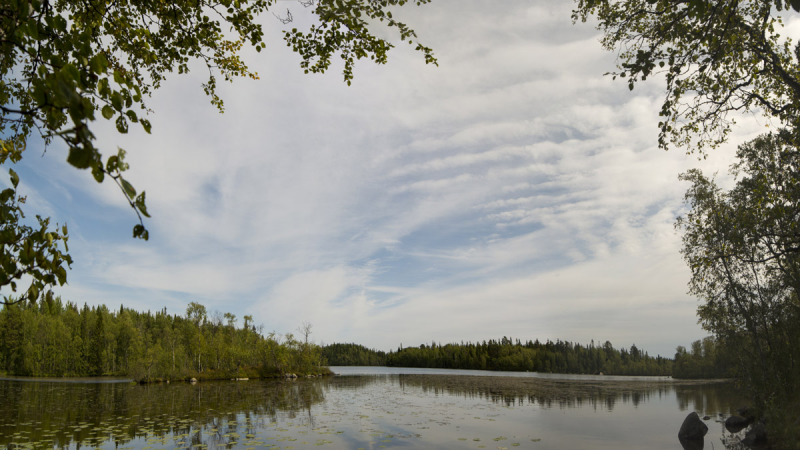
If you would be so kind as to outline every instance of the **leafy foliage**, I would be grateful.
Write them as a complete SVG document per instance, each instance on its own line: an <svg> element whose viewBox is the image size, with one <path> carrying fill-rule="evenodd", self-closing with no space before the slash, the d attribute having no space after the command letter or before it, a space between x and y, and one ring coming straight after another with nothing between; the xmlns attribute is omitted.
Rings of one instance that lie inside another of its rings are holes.
<svg viewBox="0 0 800 450"><path fill-rule="evenodd" d="M675 225L683 231L683 255L692 272L689 292L703 300L704 304L698 309L699 322L726 346L736 351L742 376L746 386L763 408L798 397L800 382L800 300L800 178L800 155L787 132L779 135L764 135L739 147L737 155L740 162L732 167L732 173L739 177L735 187L725 192L698 170L691 170L681 177L692 184L685 198L692 210Z"/></svg>
<svg viewBox="0 0 800 450"><path fill-rule="evenodd" d="M734 122L728 113L739 112L762 112L786 125L797 126L800 106L800 48L779 34L784 23L780 15L792 8L797 12L800 2L793 0L759 0L744 2L737 0L577 0L577 9L573 11L573 21L585 21L592 15L599 21L598 27L604 34L601 42L606 49L618 52L618 66L612 77L626 78L630 89L650 77L663 75L666 82L666 94L661 110L659 146L666 149L670 143L703 152L705 148L713 148L724 142Z"/></svg>
<svg viewBox="0 0 800 450"><path fill-rule="evenodd" d="M157 89L171 72L186 73L192 60L202 60L210 73L202 88L221 112L225 107L216 92L218 75L228 82L237 77L258 78L239 57L243 44L248 43L260 51L264 47L262 25L256 21L276 0L223 0L219 2L177 0L168 2L137 0L124 2L88 1L11 0L0 6L2 46L0 97L3 111L0 132L12 136L4 140L0 164L8 158L18 162L31 131L38 130L47 143L57 136L69 146L68 162L79 169L90 169L98 183L113 171L103 161L99 150L93 144L94 134L88 129L98 110L104 119L113 120L119 133L127 133L131 123L137 123L149 133L152 125L142 115L148 114L145 99ZM302 56L301 66L310 72L323 72L330 67L332 56L340 54L345 63L344 78L350 83L354 60L368 57L378 63L386 63L388 50L394 45L371 34L368 20L387 21L387 25L398 29L401 39L409 40L417 36L407 25L393 19L388 7L406 4L405 0L366 2L354 0L321 0L309 3L319 21L306 33L294 29L285 33L286 43ZM417 44L428 63L436 63L431 49ZM120 181L122 189L131 197L129 187ZM143 213L138 204L132 202L133 207ZM417 0L418 6L431 0Z"/></svg>
<svg viewBox="0 0 800 450"><path fill-rule="evenodd" d="M0 296L2 303L11 304L27 301L35 302L41 298L48 303L53 301L52 287L57 284L62 286L66 281L66 270L73 261L67 253L67 225L62 226L59 231L57 223L54 230L49 229L51 220L37 216L38 227L34 228L24 223L25 216L20 206L25 203L25 198L18 195L16 190L20 179L11 168L9 172L12 186L0 192L0 273L0 288L9 287L12 294ZM21 294L17 295L20 282L28 287L20 290Z"/></svg>
<svg viewBox="0 0 800 450"><path fill-rule="evenodd" d="M148 134L152 131L146 99L161 86L169 73L189 73L191 61L200 60L208 70L208 79L201 87L221 113L224 109L224 102L217 94L217 78L231 81L237 77L258 78L239 56L243 46L247 43L260 52L264 47L262 24L257 21L278 0L178 0L162 1L140 0L121 1L89 0L8 0L0 4L0 155L0 163L20 161L32 133L39 133L46 145L59 138L68 148L67 162L79 169L89 169L98 184L111 177L139 218L132 235L146 240L150 237L142 217L148 217L145 192L139 193L122 174L128 169L122 149L105 159L94 143L96 137L89 127L100 117L113 122L119 133L127 133L132 124L139 124ZM351 83L355 61L364 57L383 65L393 44L372 34L372 28L378 21L397 29L401 40L413 43L416 33L405 24L394 19L389 9L407 4L406 0L310 0L303 3L318 20L307 33L294 29L285 32L285 43L301 56L301 67L307 72L321 73L328 69L334 56L339 54L344 61L344 81ZM431 49L418 43L416 49L424 55L426 63L437 64ZM66 278L59 271L47 273L49 266L40 264L38 273L47 278L55 275L62 284ZM2 222L4 229L15 235L26 234L15 222ZM31 285L40 291L49 281ZM51 232L47 235L59 241L61 236ZM35 259L48 258L44 253L36 253ZM30 291L29 300L36 301L35 291ZM15 214L22 214L16 201ZM418 6L431 0L416 0Z"/></svg>

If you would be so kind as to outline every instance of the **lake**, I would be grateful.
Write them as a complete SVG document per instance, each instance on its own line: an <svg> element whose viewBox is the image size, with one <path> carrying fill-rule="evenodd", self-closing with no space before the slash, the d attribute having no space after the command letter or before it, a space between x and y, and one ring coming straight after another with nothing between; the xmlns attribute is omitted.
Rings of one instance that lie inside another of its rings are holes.
<svg viewBox="0 0 800 450"><path fill-rule="evenodd" d="M704 449L731 447L737 436L725 431L722 421L730 411L745 404L730 383L682 381L661 377L615 377L421 369L354 367L331 367L343 376L294 380L262 380L138 385L128 382L85 382L0 380L0 446L10 449L71 448L88 447L111 450L260 450L329 448L368 449L396 448L445 449L682 449L676 435L684 418L691 411L710 416Z"/></svg>

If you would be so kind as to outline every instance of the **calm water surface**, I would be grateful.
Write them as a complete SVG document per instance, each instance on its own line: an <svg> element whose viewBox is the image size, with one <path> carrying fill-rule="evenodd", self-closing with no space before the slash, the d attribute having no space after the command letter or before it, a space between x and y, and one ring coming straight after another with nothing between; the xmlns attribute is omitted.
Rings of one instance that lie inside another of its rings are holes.
<svg viewBox="0 0 800 450"><path fill-rule="evenodd" d="M88 447L111 450L241 450L333 448L370 449L394 448L445 449L682 449L676 434L684 418L691 410L710 417L704 449L723 448L723 442L731 442L732 435L724 431L721 418L744 403L728 383L686 383L658 377L605 377L507 373L445 370L331 367L343 376L315 379L161 384L145 386L127 383L26 382L0 379L0 446L15 450Z"/></svg>

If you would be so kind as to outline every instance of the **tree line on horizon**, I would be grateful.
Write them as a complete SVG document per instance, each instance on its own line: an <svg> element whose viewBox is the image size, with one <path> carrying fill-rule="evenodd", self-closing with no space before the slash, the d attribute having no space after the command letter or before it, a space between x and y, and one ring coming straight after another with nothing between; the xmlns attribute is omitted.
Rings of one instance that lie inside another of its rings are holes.
<svg viewBox="0 0 800 450"><path fill-rule="evenodd" d="M237 317L231 313L207 312L203 305L193 302L188 305L185 316L167 314L166 310L141 312L121 306L117 311L103 305L90 307L86 304L81 308L75 303L55 298L43 299L36 303L21 303L4 306L0 312L0 372L10 375L55 377L76 376L127 376L137 380L162 380L281 376L290 373L302 375L326 373L319 346L310 341L311 325L304 324L297 339L290 333L281 336L275 333L263 334L261 328L254 325L252 317L246 315L241 327L237 326Z"/></svg>
<svg viewBox="0 0 800 450"><path fill-rule="evenodd" d="M264 336L262 328L255 326L251 316L244 316L244 323L239 328L235 314L214 311L209 314L202 304L191 302L184 316L167 314L166 310L141 312L121 306L117 311L104 306L83 306L55 297L37 302L6 305L0 311L0 373L23 376L66 377L89 376L128 376L136 380L161 380L280 376L290 373L303 374L327 373L327 365L410 367L583 374L672 376L679 378L718 378L731 376L734 363L729 353L711 337L693 342L688 350L679 345L674 359L650 355L635 345L617 349L608 341L600 345L583 345L560 340L544 342L506 338L477 342L443 344L434 342L416 347L400 347L395 351L384 352L356 344L336 343L320 347L310 340L311 324L304 324L298 330L300 335L270 333Z"/></svg>
<svg viewBox="0 0 800 450"><path fill-rule="evenodd" d="M663 376L670 375L685 378L708 378L717 376L718 371L698 370L696 367L714 365L706 358L699 340L691 348L700 347L698 352L688 353L681 360L680 368L674 366L673 359L658 356L653 357L633 344L629 349L624 348L616 349L609 341L597 346L593 340L588 346L559 340L541 342L537 340L524 342L505 337L502 339L477 342L442 344L434 342L416 347L400 347L395 351L383 352L352 343L348 344L335 343L322 347L322 354L330 365L379 366L483 370L506 371L520 371L579 374L636 375Z"/></svg>

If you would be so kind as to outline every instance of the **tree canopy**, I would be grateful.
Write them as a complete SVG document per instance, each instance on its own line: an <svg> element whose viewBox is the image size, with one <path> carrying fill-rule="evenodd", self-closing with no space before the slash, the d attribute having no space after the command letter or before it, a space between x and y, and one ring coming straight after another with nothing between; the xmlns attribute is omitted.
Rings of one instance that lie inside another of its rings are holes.
<svg viewBox="0 0 800 450"><path fill-rule="evenodd" d="M301 342L288 333L282 336L275 333L263 335L260 327L254 326L249 315L240 328L234 314L215 311L207 314L204 306L194 302L188 305L185 316L171 315L164 310L153 313L136 311L122 306L116 311L105 306L89 307L61 301L60 297L42 299L35 303L25 302L0 308L0 373L29 376L88 376L105 375L128 376L137 380L206 378L255 377L282 376L287 373L304 374L326 374L319 346L306 339Z"/></svg>
<svg viewBox="0 0 800 450"><path fill-rule="evenodd" d="M601 42L604 48L618 53L617 70L609 73L614 77L626 78L630 90L649 77L662 76L666 83L666 93L660 112L658 145L665 149L671 144L702 153L725 142L735 120L731 113L753 112L765 114L795 128L800 124L800 66L798 60L800 48L782 34L783 20L781 16L800 9L800 0L757 0L745 2L733 0L578 0L572 21L586 21L589 17L596 16L598 29L603 32Z"/></svg>
<svg viewBox="0 0 800 450"><path fill-rule="evenodd" d="M676 224L683 232L683 254L691 270L690 292L705 302L698 309L699 322L741 357L743 378L761 406L797 397L800 384L797 367L800 362L800 188L800 152L777 135L766 135L739 147L738 155L740 162L731 169L740 178L732 190L724 191L698 170L691 170L681 177L692 184L685 197L692 210Z"/></svg>
<svg viewBox="0 0 800 450"><path fill-rule="evenodd" d="M148 217L144 191L138 192L126 178L125 151L103 152L94 145L93 123L101 117L114 123L118 132L125 134L134 123L151 133L147 100L171 73L188 73L193 60L204 63L209 77L201 87L221 113L225 105L217 93L218 78L229 82L238 77L259 78L239 55L246 44L260 52L265 47L262 16L278 22L270 13L278 0L178 0L162 1L140 0L115 1L93 0L10 0L0 3L0 163L20 161L30 137L36 133L48 146L55 138L67 146L67 162L78 169L88 169L98 183L109 178L118 185L139 219L132 236L147 239L149 235L142 217ZM428 64L437 62L431 49L417 42L415 32L406 24L393 18L392 9L409 3L424 4L431 0L385 0L364 2L360 0L307 0L297 3L306 8L316 21L308 30L288 29L283 32L286 44L301 57L300 66L307 73L322 73L330 68L335 55L344 60L343 79L350 85L355 61L366 58L382 65L394 44L372 33L380 23L397 30L400 39L416 46ZM6 214L2 215L3 245L0 261L0 288L12 285L23 257L20 248L34 249L34 259L48 258L39 246L25 247L23 236L30 235ZM58 260L50 259L57 280L45 275L43 285L28 289L23 297L33 301L52 281L64 282ZM66 244L66 227L62 235L46 229L46 219L41 236L51 249L63 239ZM19 211L19 203L9 206L10 190L3 193L7 208ZM291 22L291 11L286 12L281 22ZM43 275L49 271L48 266L38 262ZM22 300L4 295L2 302Z"/></svg>
<svg viewBox="0 0 800 450"><path fill-rule="evenodd" d="M771 436L782 435L785 442L797 442L800 430L793 412L800 397L797 365L800 357L800 258L800 152L800 45L783 35L783 15L800 12L799 0L578 0L573 22L596 16L604 48L618 52L617 70L611 76L627 79L630 90L649 77L662 76L667 86L660 114L658 145L665 149L671 144L701 153L725 143L739 113L764 114L777 129L739 147L731 172L737 180L733 189L726 191L696 168L680 176L691 184L685 198L690 211L675 225L683 234L683 255L691 271L690 293L703 301L698 310L699 323L715 337L712 353L695 349L689 355L680 346L676 355L676 373L711 373L710 361L735 360L737 375L768 422Z"/></svg>

